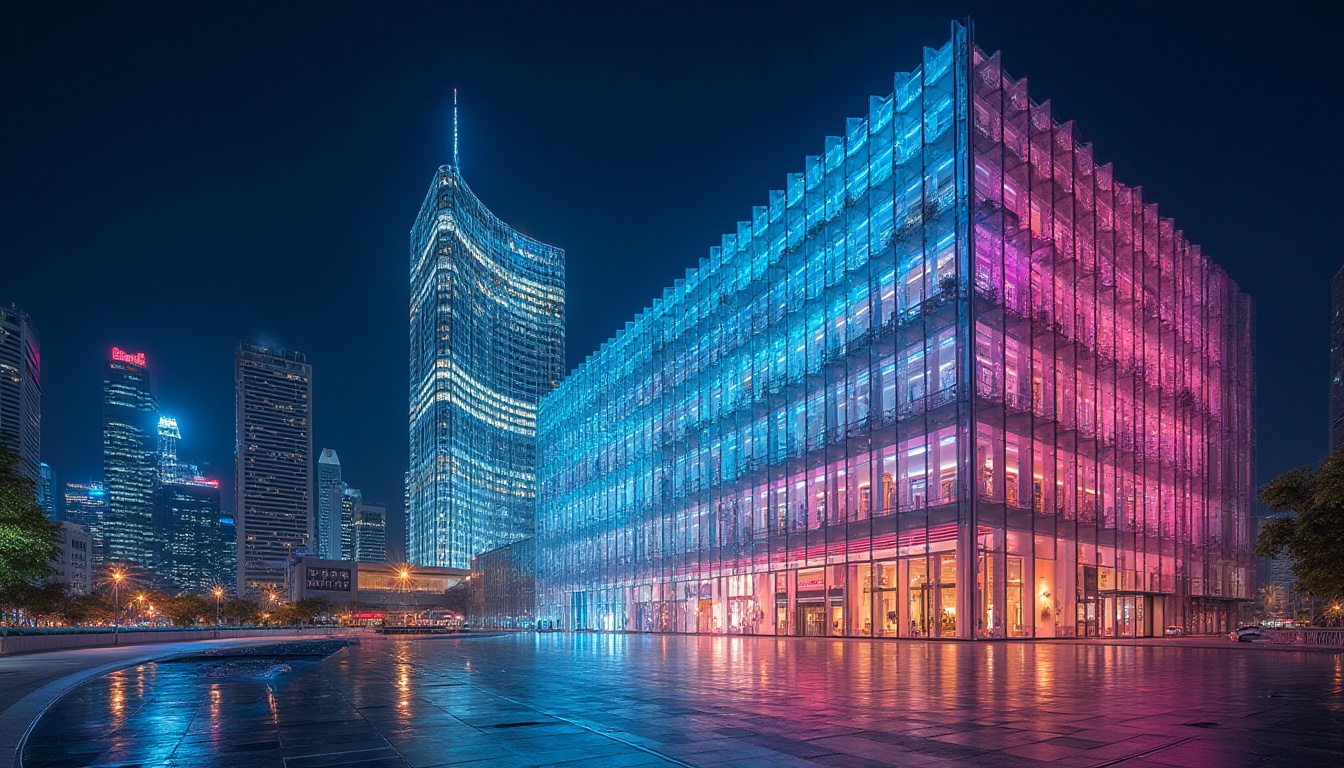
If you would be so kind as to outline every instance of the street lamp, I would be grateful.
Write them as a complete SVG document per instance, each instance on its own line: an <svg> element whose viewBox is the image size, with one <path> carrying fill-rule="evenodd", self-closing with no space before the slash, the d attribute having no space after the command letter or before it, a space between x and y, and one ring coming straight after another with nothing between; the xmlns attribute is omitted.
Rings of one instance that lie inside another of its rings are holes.
<svg viewBox="0 0 1344 768"><path fill-rule="evenodd" d="M114 568L110 573L113 584L114 592L114 614L113 618L114 630L114 645L117 644L118 632L119 596L119 590L122 582L125 578L125 572L118 568Z"/></svg>
<svg viewBox="0 0 1344 768"><path fill-rule="evenodd" d="M216 621L217 627L221 625L220 602L224 591L222 587L218 586L214 586L213 593L216 604Z"/></svg>

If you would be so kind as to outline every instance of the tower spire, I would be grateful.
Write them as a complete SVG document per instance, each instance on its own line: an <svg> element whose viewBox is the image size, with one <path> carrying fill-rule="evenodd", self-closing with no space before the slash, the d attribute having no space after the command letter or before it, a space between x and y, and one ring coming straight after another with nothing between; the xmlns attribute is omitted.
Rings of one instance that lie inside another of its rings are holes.
<svg viewBox="0 0 1344 768"><path fill-rule="evenodd" d="M453 165L455 169L459 167L458 140L458 125L457 88L454 86L453 95Z"/></svg>

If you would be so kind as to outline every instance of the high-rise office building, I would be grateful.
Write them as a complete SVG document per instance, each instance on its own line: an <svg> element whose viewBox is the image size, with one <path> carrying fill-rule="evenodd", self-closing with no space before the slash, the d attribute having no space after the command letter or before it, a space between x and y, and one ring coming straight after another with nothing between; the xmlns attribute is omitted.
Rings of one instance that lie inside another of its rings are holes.
<svg viewBox="0 0 1344 768"><path fill-rule="evenodd" d="M219 576L217 563L221 533L219 484L217 480L200 477L177 477L159 484L156 511L156 526L160 532L161 554L157 575L161 584L176 590L203 592L214 586Z"/></svg>
<svg viewBox="0 0 1344 768"><path fill-rule="evenodd" d="M338 547L335 552L343 560L354 560L354 522L358 508L363 503L362 492L358 489L349 487L346 483L342 482L338 493L333 499L338 529L333 540L334 546Z"/></svg>
<svg viewBox="0 0 1344 768"><path fill-rule="evenodd" d="M0 444L16 452L19 457L19 471L36 481L39 477L41 424L41 406L40 351L37 334L27 313L12 307L0 307Z"/></svg>
<svg viewBox="0 0 1344 768"><path fill-rule="evenodd" d="M410 501L408 513L410 559L417 564L467 569L473 556L530 534L534 525L536 485L535 407L539 398L554 387L564 371L564 251L518 233L496 218L471 192L454 166L444 166L436 173L410 236Z"/></svg>
<svg viewBox="0 0 1344 768"><path fill-rule="evenodd" d="M1122 185L1065 123L954 25L953 38L854 119L699 264L543 400L539 412L538 619L575 629L836 636L993 638L1161 635L1170 624L1198 633L1224 631L1245 613L1250 602L1254 441L1251 301L1135 187Z"/></svg>
<svg viewBox="0 0 1344 768"><path fill-rule="evenodd" d="M58 521L62 519L61 495L58 491L59 487L55 473L47 462L41 462L39 466L38 489L38 495L37 500L48 520L53 521Z"/></svg>
<svg viewBox="0 0 1344 768"><path fill-rule="evenodd" d="M107 505L107 495L102 482L91 481L87 483L65 483L63 520L85 526L88 530L92 541L93 568L99 569L105 561L103 529Z"/></svg>
<svg viewBox="0 0 1344 768"><path fill-rule="evenodd" d="M338 455L334 449L325 448L321 450L316 469L315 518L314 527L316 556L326 559L337 559L340 547L339 494L342 483L342 470Z"/></svg>
<svg viewBox="0 0 1344 768"><path fill-rule="evenodd" d="M1330 418L1330 449L1332 453L1344 448L1344 267L1333 276L1331 287L1332 303L1332 314L1330 334L1330 387L1329 396Z"/></svg>
<svg viewBox="0 0 1344 768"><path fill-rule="evenodd" d="M352 524L352 535L353 561L369 563L383 563L387 561L386 538L386 509L384 505L362 503L356 508Z"/></svg>
<svg viewBox="0 0 1344 768"><path fill-rule="evenodd" d="M303 553L309 545L313 509L311 383L311 368L303 355L241 344L235 358L236 405L235 504L239 543L238 592L255 598L269 591L284 592L290 558Z"/></svg>
<svg viewBox="0 0 1344 768"><path fill-rule="evenodd" d="M158 543L152 522L158 469L158 404L152 392L145 353L129 353L113 346L105 371L103 389L103 476L107 497L102 534L106 561L133 567L152 574L155 565Z"/></svg>
<svg viewBox="0 0 1344 768"><path fill-rule="evenodd" d="M223 509L221 504L219 523L219 537L216 544L215 557L213 562L214 584L231 591L236 587L238 567L238 538L233 509Z"/></svg>

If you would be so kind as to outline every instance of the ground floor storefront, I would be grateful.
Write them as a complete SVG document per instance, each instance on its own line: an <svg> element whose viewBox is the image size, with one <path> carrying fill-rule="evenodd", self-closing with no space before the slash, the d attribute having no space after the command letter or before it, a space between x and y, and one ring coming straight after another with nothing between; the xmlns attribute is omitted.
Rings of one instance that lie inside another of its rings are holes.
<svg viewBox="0 0 1344 768"><path fill-rule="evenodd" d="M1215 634L1227 632L1243 619L1248 601L1190 594L1173 558L1152 557L1152 563L1125 551L1085 549L1061 540L1021 554L960 546L959 537L950 536L915 553L892 552L890 557L854 562L809 562L756 572L676 577L658 582L549 593L552 601L539 607L539 628L579 630L830 637L948 638L968 639L1090 637L1134 638L1179 634Z"/></svg>

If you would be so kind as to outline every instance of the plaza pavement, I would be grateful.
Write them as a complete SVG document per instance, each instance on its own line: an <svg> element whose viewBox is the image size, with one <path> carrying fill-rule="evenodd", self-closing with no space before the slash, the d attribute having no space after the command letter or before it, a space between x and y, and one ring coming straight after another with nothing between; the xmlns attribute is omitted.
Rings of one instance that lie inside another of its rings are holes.
<svg viewBox="0 0 1344 768"><path fill-rule="evenodd" d="M1284 651L1220 640L951 643L744 637L520 634L501 637L366 638L326 659L253 676L214 675L185 664L143 664L86 683L52 708L28 742L25 768L193 766L400 768L647 765L811 767L954 766L1169 768L1344 765L1344 654Z"/></svg>
<svg viewBox="0 0 1344 768"><path fill-rule="evenodd" d="M0 657L0 768L8 768L15 763L15 752L24 734L44 710L66 693L82 683L112 671L148 661L180 654L225 648L237 648L300 639L312 639L308 636L278 634L272 637L256 637L155 644L143 644L87 648Z"/></svg>

